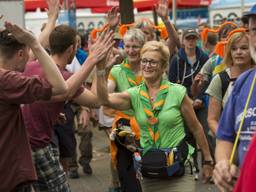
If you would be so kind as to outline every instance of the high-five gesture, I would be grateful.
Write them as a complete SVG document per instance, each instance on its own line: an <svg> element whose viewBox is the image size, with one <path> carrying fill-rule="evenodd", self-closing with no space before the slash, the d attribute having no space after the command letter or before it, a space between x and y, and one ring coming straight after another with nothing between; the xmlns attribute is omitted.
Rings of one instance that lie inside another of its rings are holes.
<svg viewBox="0 0 256 192"><path fill-rule="evenodd" d="M105 60L109 51L113 47L114 43L113 36L113 32L111 31L107 32L103 32L97 39L96 42L92 45L89 53L89 57L93 57L93 59L97 64L100 61Z"/></svg>

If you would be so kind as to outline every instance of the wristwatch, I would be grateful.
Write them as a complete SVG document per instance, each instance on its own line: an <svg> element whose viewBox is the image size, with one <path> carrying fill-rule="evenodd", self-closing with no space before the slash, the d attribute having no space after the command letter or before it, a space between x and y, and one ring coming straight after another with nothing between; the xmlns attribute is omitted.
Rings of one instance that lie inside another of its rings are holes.
<svg viewBox="0 0 256 192"><path fill-rule="evenodd" d="M203 165L208 165L213 167L214 165L214 161L212 160L204 160L203 163Z"/></svg>

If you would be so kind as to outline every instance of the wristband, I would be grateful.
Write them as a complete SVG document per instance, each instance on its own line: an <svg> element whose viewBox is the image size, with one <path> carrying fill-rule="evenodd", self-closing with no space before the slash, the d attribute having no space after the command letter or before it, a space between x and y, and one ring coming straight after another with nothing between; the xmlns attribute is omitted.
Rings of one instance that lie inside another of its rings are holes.
<svg viewBox="0 0 256 192"><path fill-rule="evenodd" d="M203 165L208 165L213 167L214 165L214 161L213 160L209 160L207 161L206 159L204 162L203 160Z"/></svg>

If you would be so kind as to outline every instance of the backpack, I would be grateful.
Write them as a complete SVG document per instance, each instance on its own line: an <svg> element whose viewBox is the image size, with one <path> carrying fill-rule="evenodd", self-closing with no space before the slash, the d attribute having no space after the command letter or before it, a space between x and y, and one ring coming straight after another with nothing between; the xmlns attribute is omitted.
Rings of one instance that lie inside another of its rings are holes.
<svg viewBox="0 0 256 192"><path fill-rule="evenodd" d="M225 70L219 73L219 75L221 80L222 92L222 98L223 98L228 88L230 82L230 78L226 70Z"/></svg>

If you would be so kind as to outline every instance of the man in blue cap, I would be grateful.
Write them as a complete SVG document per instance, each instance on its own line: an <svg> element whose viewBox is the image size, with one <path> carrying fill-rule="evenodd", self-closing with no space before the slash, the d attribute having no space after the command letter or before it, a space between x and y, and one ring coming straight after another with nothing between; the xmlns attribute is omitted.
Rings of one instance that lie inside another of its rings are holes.
<svg viewBox="0 0 256 192"><path fill-rule="evenodd" d="M235 190L237 192L243 191L250 192L255 191L256 188L254 183L255 175L256 177L255 170L256 160L255 156L256 138L251 142L254 135L256 131L256 88L255 84L256 72L256 68L255 68L243 73L236 81L233 91L223 112L219 124L217 133L216 162L215 168L213 174L214 181L215 183L221 191L233 191L233 187L237 184ZM249 25L250 51L252 59L256 62L256 5L254 5L249 12L246 13L249 19ZM243 168L239 175L239 168L236 165L229 161L238 129L242 123L241 135L239 135L239 142L237 147L238 155L238 166ZM247 101L249 101L245 116L243 113ZM249 98L249 92L252 87L252 94ZM248 147L250 143L251 145L248 152ZM238 176L239 177L238 183L236 180Z"/></svg>

